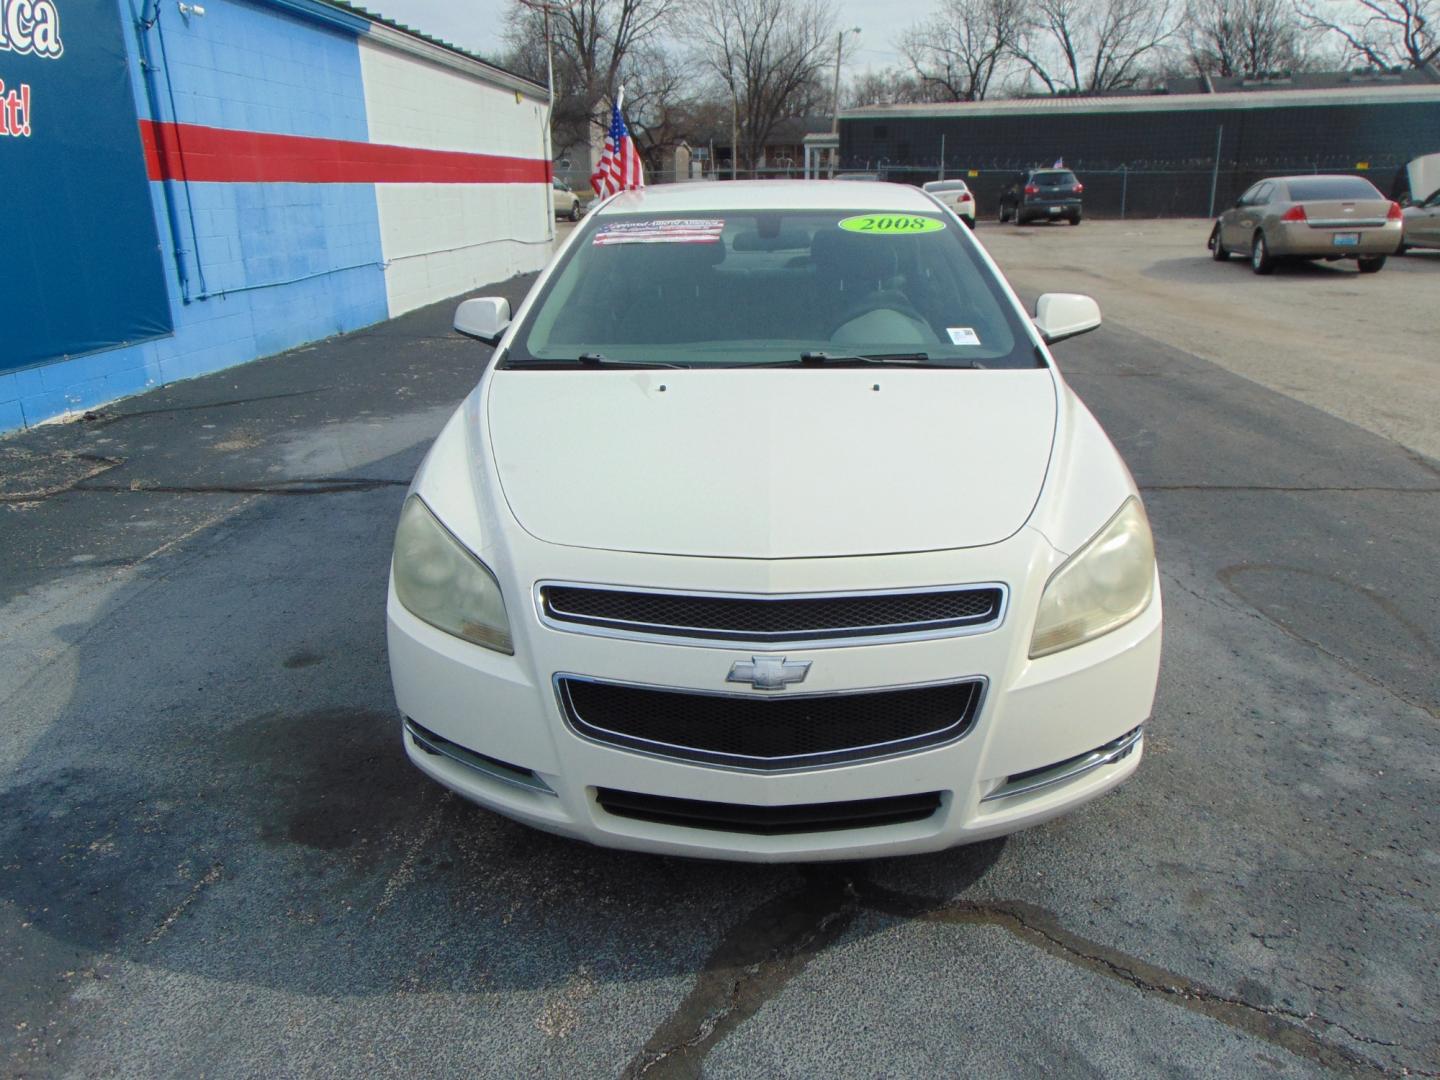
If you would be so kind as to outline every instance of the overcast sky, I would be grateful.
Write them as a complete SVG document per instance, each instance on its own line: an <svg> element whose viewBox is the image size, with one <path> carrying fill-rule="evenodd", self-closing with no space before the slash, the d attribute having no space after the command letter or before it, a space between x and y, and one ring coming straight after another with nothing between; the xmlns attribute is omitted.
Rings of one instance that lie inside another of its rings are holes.
<svg viewBox="0 0 1440 1080"><path fill-rule="evenodd" d="M508 0L360 0L361 5L424 32L497 59L503 50L502 21ZM847 79L868 68L881 68L899 63L893 40L906 27L922 18L937 6L934 0L839 0L840 26L858 26L863 30L858 40L847 36L845 47L844 73Z"/></svg>

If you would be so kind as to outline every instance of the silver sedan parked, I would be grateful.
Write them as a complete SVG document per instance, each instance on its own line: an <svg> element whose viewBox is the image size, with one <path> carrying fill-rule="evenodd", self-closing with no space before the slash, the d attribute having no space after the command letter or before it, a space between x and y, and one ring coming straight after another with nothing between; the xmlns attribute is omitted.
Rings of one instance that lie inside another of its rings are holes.
<svg viewBox="0 0 1440 1080"><path fill-rule="evenodd" d="M1225 261L1232 254L1246 254L1256 274L1269 274L1281 259L1354 259L1362 273L1374 273L1383 267L1387 256L1398 251L1402 238L1402 216L1399 206L1385 198L1369 181L1359 177L1315 175L1269 178L1256 183L1222 214L1212 230L1208 245L1216 261Z"/></svg>

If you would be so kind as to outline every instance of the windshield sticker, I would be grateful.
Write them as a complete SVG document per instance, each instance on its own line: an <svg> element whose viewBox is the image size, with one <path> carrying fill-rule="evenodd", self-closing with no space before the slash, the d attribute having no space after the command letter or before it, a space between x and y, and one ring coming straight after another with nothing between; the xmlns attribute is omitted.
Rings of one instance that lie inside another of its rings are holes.
<svg viewBox="0 0 1440 1080"><path fill-rule="evenodd" d="M622 222L601 226L593 238L593 246L610 246L624 244L672 243L705 244L719 243L725 222L717 219L683 219Z"/></svg>
<svg viewBox="0 0 1440 1080"><path fill-rule="evenodd" d="M946 229L945 223L939 219L925 216L870 214L845 218L838 222L839 228L852 232L877 235L906 235L935 232Z"/></svg>
<svg viewBox="0 0 1440 1080"><path fill-rule="evenodd" d="M973 328L967 327L947 327L947 333L953 345L980 345L981 341Z"/></svg>

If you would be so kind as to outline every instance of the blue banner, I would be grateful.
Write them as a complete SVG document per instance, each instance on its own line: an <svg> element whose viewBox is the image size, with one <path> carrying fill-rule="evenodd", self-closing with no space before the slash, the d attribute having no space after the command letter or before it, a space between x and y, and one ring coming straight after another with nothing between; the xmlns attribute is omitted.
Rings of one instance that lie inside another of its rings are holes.
<svg viewBox="0 0 1440 1080"><path fill-rule="evenodd" d="M116 0L0 0L0 372L150 339L171 332L172 321Z"/></svg>

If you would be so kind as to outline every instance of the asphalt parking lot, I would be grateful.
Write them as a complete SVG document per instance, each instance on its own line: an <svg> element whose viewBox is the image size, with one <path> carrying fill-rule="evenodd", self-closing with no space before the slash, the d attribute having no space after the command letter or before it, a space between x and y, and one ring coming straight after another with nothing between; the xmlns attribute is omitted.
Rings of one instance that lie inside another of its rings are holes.
<svg viewBox="0 0 1440 1080"><path fill-rule="evenodd" d="M1089 223L978 231L1029 301L1041 290L1093 291L1109 316L1101 331L1056 347L1065 374L1106 426L1144 490L1159 549L1167 618L1164 666L1145 759L1133 781L1069 817L1007 839L921 858L806 868L700 863L597 850L530 831L444 794L405 762L385 668L383 609L389 543L406 484L434 432L475 379L487 353L450 332L448 302L351 336L131 399L79 420L0 441L0 714L0 1075L877 1076L1391 1076L1440 1074L1440 615L1440 408L1432 408L1440 259L1395 260L1375 278L1321 266L1260 279L1210 261L1193 223Z"/></svg>

